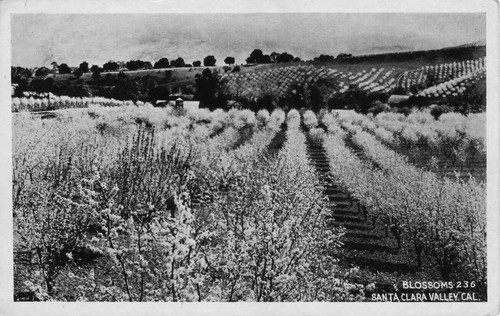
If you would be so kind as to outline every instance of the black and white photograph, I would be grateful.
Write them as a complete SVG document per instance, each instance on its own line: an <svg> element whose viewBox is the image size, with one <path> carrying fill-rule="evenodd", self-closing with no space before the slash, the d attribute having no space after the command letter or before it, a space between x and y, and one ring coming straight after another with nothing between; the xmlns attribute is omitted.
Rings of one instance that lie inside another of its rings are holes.
<svg viewBox="0 0 500 316"><path fill-rule="evenodd" d="M494 315L499 312L498 142L498 2L472 1L476 7L452 0L421 11L390 1L372 1L374 9L367 12L366 1L329 5L321 2L293 1L281 8L277 2L247 1L180 4L174 1L120 2L83 1L64 6L62 1L8 1L0 4L2 35L2 157L2 285L1 315L43 314L161 314L217 314L244 315L265 314L381 314L388 307L406 315Z"/></svg>

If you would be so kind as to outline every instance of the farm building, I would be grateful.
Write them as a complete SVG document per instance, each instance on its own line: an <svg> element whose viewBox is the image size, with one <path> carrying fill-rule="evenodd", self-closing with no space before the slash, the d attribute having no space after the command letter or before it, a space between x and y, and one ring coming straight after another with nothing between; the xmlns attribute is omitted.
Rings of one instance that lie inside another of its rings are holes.
<svg viewBox="0 0 500 316"><path fill-rule="evenodd" d="M387 103L389 106L395 106L397 107L406 106L409 98L411 96L403 95L391 95L388 100Z"/></svg>
<svg viewBox="0 0 500 316"><path fill-rule="evenodd" d="M185 101L180 98L175 99L177 100L157 100L156 106L161 107L179 107L177 103L182 101L182 106L179 106L185 109L198 109L199 107L199 101Z"/></svg>
<svg viewBox="0 0 500 316"><path fill-rule="evenodd" d="M233 100L228 100L226 104L226 108L229 109L233 108L238 109L242 109L242 105L239 101Z"/></svg>
<svg viewBox="0 0 500 316"><path fill-rule="evenodd" d="M11 87L11 96L14 96L15 94L15 92L18 86L18 84L12 84Z"/></svg>
<svg viewBox="0 0 500 316"><path fill-rule="evenodd" d="M172 106L174 106L174 102L173 101L165 100L156 100L156 102L155 106L158 107Z"/></svg>

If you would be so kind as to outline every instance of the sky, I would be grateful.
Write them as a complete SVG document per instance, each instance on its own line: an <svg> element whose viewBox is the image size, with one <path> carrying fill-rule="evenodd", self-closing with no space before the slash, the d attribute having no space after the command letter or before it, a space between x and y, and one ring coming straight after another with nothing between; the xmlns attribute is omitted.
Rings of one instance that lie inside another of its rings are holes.
<svg viewBox="0 0 500 316"><path fill-rule="evenodd" d="M354 13L263 13L259 14L15 14L11 16L12 65L27 67L49 66L53 61L76 66L83 61L101 66L109 60L124 61L139 59L154 62L163 57L171 59L182 57L186 63L202 59L208 55L214 55L221 66L225 57L232 56L236 58L236 63L243 63L253 49L259 48L266 54L273 52L286 52L304 59L311 59L322 54L336 55L343 52L361 54L441 48L477 42L485 43L486 16L480 13L450 14Z"/></svg>

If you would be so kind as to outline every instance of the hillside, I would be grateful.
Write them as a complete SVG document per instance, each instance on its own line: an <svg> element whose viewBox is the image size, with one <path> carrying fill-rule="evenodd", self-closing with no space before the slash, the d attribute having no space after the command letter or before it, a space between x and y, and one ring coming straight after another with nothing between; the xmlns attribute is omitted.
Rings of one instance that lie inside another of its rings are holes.
<svg viewBox="0 0 500 316"><path fill-rule="evenodd" d="M339 59L329 62L315 62L262 65L255 67L243 68L241 76L237 74L229 74L225 76L229 79L246 78L243 82L255 81L251 90L259 90L259 84L269 86L264 77L269 76L276 76L280 86L280 81L295 82L301 76L296 74L303 71L310 73L305 77L313 75L318 79L336 79L346 90L352 83L357 84L367 80L383 84L389 82L382 92L387 93L398 86L410 91L411 85L401 86L402 77L410 76L415 73L419 73L426 68L442 65L464 64L464 68L472 61L482 60L486 53L486 47L471 44L459 46L427 51L416 51L355 56L349 58ZM287 71L292 73L288 77L279 73ZM249 91L254 97L258 95L258 91ZM450 74L449 81L458 75ZM446 81L444 75L439 83ZM288 68L282 72L280 68ZM359 80L364 74L366 78ZM249 87L241 87L248 90ZM322 72L327 76L322 76ZM335 76L329 76L335 73Z"/></svg>
<svg viewBox="0 0 500 316"><path fill-rule="evenodd" d="M356 56L325 62L298 62L274 64L240 65L238 73L232 68L228 73L221 67L210 67L222 75L226 84L225 93L232 99L258 100L268 93L276 100L286 95L294 84L322 79L333 84L338 85L334 94L345 93L351 88L358 88L368 94L383 95L376 98L384 103L394 91L405 94L410 93L417 94L435 84L441 84L461 76L470 75L472 78L461 78L467 82L475 82L473 72L484 67L485 46L471 44L434 50L402 52ZM125 71L121 77L118 72L105 72L96 80L89 72L78 78L73 75L48 75L45 79L35 78L29 84L29 90L41 92L49 91L57 95L82 96L97 96L120 99L137 99L150 102L151 91L159 87L173 95L183 95L188 99L195 93L195 79L206 67L192 67L190 68L172 68L129 71ZM441 71L431 75L441 75L440 80L428 76L429 68ZM158 99L165 99L161 95ZM477 73L481 77L483 73Z"/></svg>

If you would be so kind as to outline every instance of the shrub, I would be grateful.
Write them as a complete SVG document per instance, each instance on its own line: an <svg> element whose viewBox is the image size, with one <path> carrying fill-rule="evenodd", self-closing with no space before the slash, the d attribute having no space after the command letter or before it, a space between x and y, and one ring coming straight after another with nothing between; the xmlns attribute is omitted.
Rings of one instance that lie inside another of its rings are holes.
<svg viewBox="0 0 500 316"><path fill-rule="evenodd" d="M281 109L278 108L273 111L270 116L269 125L270 126L274 127L276 129L280 127L283 122L284 124L285 120L285 116L286 118L285 112Z"/></svg>
<svg viewBox="0 0 500 316"><path fill-rule="evenodd" d="M289 110L286 117L286 122L288 126L299 126L300 124L300 114L297 110L293 109Z"/></svg>
<svg viewBox="0 0 500 316"><path fill-rule="evenodd" d="M399 108L395 109L396 113L402 114L406 116L407 116L411 113L411 109L410 109L407 107L402 107L404 108Z"/></svg>
<svg viewBox="0 0 500 316"><path fill-rule="evenodd" d="M259 110L256 116L257 121L260 127L265 126L266 126L270 120L270 115L268 111L264 109L260 110Z"/></svg>
<svg viewBox="0 0 500 316"><path fill-rule="evenodd" d="M318 121L315 114L311 110L307 110L304 114L303 116L304 118L304 125L311 129L317 127L318 123Z"/></svg>

